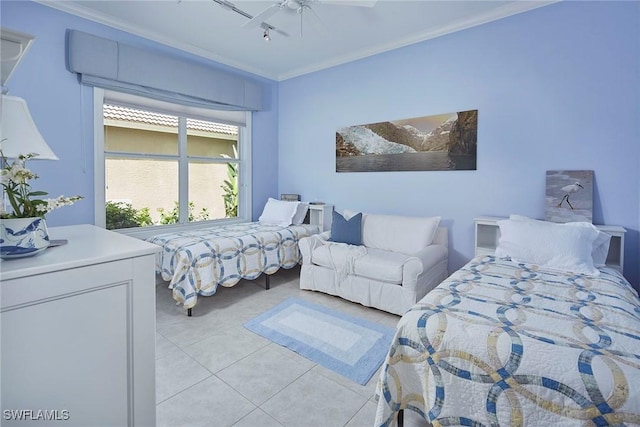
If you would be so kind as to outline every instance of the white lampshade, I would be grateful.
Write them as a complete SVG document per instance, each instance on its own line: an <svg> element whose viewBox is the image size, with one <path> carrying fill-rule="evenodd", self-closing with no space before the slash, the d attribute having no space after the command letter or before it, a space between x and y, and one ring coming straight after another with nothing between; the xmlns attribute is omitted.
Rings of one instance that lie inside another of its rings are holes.
<svg viewBox="0 0 640 427"><path fill-rule="evenodd" d="M20 154L36 153L39 155L33 159L43 159L58 160L58 158L47 144L37 128L32 118L27 105L24 99L14 96L2 95L2 105L0 111L0 145L3 153L6 158L17 158Z"/></svg>

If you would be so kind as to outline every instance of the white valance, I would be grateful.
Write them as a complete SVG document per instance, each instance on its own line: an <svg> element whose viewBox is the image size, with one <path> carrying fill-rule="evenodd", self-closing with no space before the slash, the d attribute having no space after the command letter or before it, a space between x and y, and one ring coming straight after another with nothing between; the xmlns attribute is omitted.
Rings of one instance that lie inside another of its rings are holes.
<svg viewBox="0 0 640 427"><path fill-rule="evenodd" d="M184 105L222 110L246 110L254 111L262 109L262 89L260 84L252 80L200 64L152 51L127 45L76 30L67 30L67 66L70 71L78 74L82 84L143 96Z"/></svg>

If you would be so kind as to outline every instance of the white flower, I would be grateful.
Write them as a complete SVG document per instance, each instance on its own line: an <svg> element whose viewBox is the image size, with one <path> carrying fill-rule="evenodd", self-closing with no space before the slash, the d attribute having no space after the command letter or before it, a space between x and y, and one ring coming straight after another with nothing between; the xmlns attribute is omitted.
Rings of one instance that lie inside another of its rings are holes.
<svg viewBox="0 0 640 427"><path fill-rule="evenodd" d="M36 174L25 168L23 163L19 165L15 164L11 167L8 179L14 182L22 184L26 183L29 180L39 178Z"/></svg>
<svg viewBox="0 0 640 427"><path fill-rule="evenodd" d="M0 171L0 184L12 209L12 213L4 210L3 203L0 203L0 217L5 218L25 218L33 216L44 216L47 212L60 207L70 205L83 198L80 196L69 197L61 196L54 199L42 199L41 196L48 193L41 191L33 191L29 182L30 180L37 179L38 175L26 168L24 163L28 160L37 156L34 152L24 155L20 155L12 163L8 162L0 148L0 164L6 165Z"/></svg>
<svg viewBox="0 0 640 427"><path fill-rule="evenodd" d="M66 197L62 195L54 199L49 198L42 200L47 204L41 204L36 207L37 210L43 214L45 214L55 209L65 206L72 205L76 201L81 199L83 197L74 196L76 197Z"/></svg>

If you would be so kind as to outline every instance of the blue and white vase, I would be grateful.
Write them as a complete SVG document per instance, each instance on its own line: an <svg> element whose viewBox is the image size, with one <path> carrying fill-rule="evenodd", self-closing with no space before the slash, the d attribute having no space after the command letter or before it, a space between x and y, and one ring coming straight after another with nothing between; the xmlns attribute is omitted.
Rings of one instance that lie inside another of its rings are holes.
<svg viewBox="0 0 640 427"><path fill-rule="evenodd" d="M50 242L45 219L40 217L34 217L30 218L22 218L0 219L0 258L7 259L27 257L35 255L43 251L49 246Z"/></svg>

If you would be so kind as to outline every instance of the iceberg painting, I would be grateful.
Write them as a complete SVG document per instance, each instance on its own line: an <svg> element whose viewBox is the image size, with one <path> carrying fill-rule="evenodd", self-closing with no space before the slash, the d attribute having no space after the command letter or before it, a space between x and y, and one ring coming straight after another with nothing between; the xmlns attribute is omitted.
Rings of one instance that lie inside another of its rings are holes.
<svg viewBox="0 0 640 427"><path fill-rule="evenodd" d="M336 172L411 171L476 170L477 146L477 125L478 109L459 112L345 127L338 129L336 133Z"/></svg>

